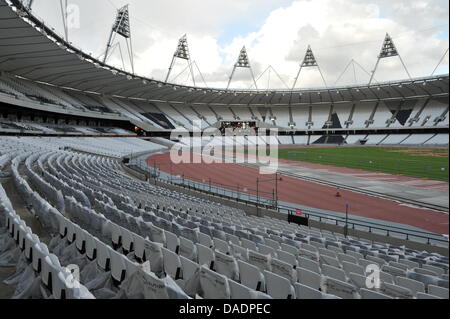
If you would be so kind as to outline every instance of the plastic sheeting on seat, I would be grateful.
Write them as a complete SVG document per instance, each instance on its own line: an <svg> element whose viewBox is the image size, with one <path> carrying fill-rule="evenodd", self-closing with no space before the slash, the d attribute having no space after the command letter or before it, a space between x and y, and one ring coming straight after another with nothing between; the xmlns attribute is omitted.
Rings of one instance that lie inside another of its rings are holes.
<svg viewBox="0 0 450 319"><path fill-rule="evenodd" d="M271 257L270 255L264 255L259 253L255 251L249 250L248 253L248 262L257 267L261 270L261 271L266 270L270 271L271 269L270 263Z"/></svg>
<svg viewBox="0 0 450 319"><path fill-rule="evenodd" d="M223 253L219 251L216 251L215 254L214 269L220 274L224 275L228 278L234 280L238 280L239 278L239 272L238 265L234 257Z"/></svg>
<svg viewBox="0 0 450 319"><path fill-rule="evenodd" d="M359 296L356 289L353 285L346 282L335 279L336 278L325 277L323 282L324 292L328 294L332 294L333 295L338 296L344 299L355 299Z"/></svg>
<svg viewBox="0 0 450 319"><path fill-rule="evenodd" d="M291 282L296 282L297 280L297 273L293 266L283 261L278 259L272 258L270 262L271 262L271 266L272 272L287 279Z"/></svg>
<svg viewBox="0 0 450 319"><path fill-rule="evenodd" d="M229 286L228 281L226 277L211 270L203 266L199 269L199 291L201 296L206 299L229 299L231 295Z"/></svg>

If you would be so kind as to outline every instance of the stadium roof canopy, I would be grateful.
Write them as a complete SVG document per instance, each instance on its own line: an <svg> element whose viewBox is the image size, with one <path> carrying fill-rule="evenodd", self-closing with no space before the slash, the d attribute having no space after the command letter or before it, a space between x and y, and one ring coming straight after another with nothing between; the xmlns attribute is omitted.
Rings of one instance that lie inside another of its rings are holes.
<svg viewBox="0 0 450 319"><path fill-rule="evenodd" d="M396 100L432 96L448 96L449 75L445 75L365 85L288 90L228 90L184 86L157 81L126 72L101 62L88 54L68 43L40 20L24 8L20 0L9 0L9 4L3 0L0 4L0 70L31 80L60 87L112 96L178 103L221 105L293 105L350 102L355 101Z"/></svg>

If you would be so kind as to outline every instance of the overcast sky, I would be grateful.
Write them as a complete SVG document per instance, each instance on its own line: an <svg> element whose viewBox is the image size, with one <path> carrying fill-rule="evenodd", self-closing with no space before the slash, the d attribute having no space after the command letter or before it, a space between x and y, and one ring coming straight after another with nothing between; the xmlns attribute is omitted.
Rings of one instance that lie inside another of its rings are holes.
<svg viewBox="0 0 450 319"><path fill-rule="evenodd" d="M96 57L104 51L117 8L129 3L136 73L160 80L164 80L179 38L186 33L192 57L203 74L209 87L225 87L240 50L245 44L259 89L292 87L294 80L309 43L312 48L328 86L334 85L347 65L349 66L337 84L367 83L375 64L386 32L390 34L412 77L430 76L449 46L448 31L449 9L448 0L297 0L106 0L68 0L69 4L78 8L80 15L79 27L72 27L69 31L69 41ZM61 13L58 0L34 0L33 12L62 34ZM381 61L374 78L379 82L407 78L407 74L396 56ZM318 87L324 85L317 68L302 69L297 87ZM175 64L170 81L182 84L192 84L187 71L181 73L187 66L186 61L180 60ZM231 86L237 88L250 88L253 83L248 69L238 69ZM448 52L436 73L448 73L449 60ZM122 66L119 51L115 51L108 62L118 67ZM205 86L195 67L197 85ZM121 40L121 47L125 55L126 45ZM271 65L273 69L262 74ZM349 65L352 59L357 61Z"/></svg>

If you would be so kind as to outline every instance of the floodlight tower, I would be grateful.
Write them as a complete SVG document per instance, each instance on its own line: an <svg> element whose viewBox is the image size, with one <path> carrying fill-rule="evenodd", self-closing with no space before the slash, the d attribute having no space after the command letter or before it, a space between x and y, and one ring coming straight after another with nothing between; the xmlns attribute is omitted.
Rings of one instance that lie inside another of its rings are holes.
<svg viewBox="0 0 450 319"><path fill-rule="evenodd" d="M168 71L165 82L167 83L172 70L175 63L176 59L180 59L185 60L188 62L188 67L189 67L194 86L196 86L195 77L193 69L193 64L191 60L187 39L187 35L185 34L179 39L177 48L174 54L169 68Z"/></svg>
<svg viewBox="0 0 450 319"><path fill-rule="evenodd" d="M119 43L114 44L115 38L118 35L122 36L126 41L128 53L132 70L132 73L134 73L134 66L133 51L131 37L131 32L129 16L129 6L128 4L119 9L118 9L115 21L112 28L106 48L103 60L105 64L111 53L111 48L121 44Z"/></svg>
<svg viewBox="0 0 450 319"><path fill-rule="evenodd" d="M309 44L304 58L301 64L293 85L291 90L294 90L300 76L300 74L303 68L313 67L317 67L318 70L321 76L324 83L325 87L327 87L327 85L324 77L319 66L310 46Z"/></svg>
<svg viewBox="0 0 450 319"><path fill-rule="evenodd" d="M238 59L238 60L235 64L232 72L228 82L227 89L225 90L228 90L232 80L235 72L237 68L247 68L249 69L256 89L258 89L254 75L248 56L245 46L241 49Z"/></svg>
<svg viewBox="0 0 450 319"><path fill-rule="evenodd" d="M392 39L388 33L387 32L382 46L382 48L380 53L378 56L377 62L373 71L371 77L369 81L369 85L371 84L377 70L380 61L385 58L393 57L398 56L410 80L411 78L412 80L411 76L398 51L396 48Z"/></svg>

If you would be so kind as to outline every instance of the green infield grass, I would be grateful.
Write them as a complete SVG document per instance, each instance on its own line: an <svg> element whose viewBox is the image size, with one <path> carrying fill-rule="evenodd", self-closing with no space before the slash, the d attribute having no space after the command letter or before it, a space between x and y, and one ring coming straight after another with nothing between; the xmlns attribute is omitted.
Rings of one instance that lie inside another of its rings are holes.
<svg viewBox="0 0 450 319"><path fill-rule="evenodd" d="M449 167L448 160L448 149L440 148L414 148L392 147L322 147L320 148L299 148L279 149L279 158L282 159L307 162L373 171L435 180L448 181L449 177L448 172Z"/></svg>

